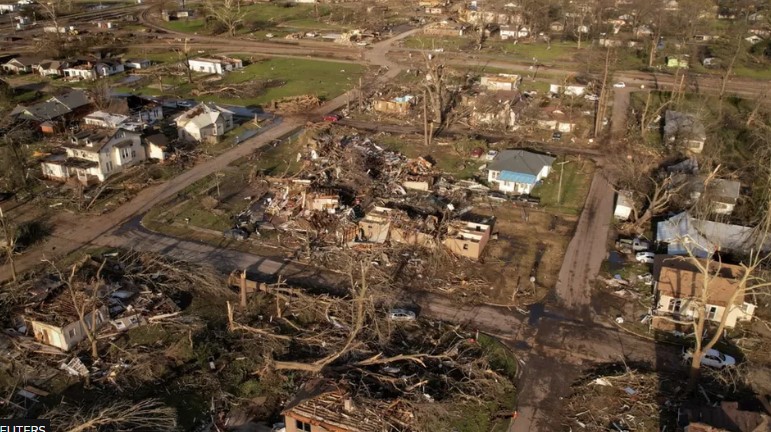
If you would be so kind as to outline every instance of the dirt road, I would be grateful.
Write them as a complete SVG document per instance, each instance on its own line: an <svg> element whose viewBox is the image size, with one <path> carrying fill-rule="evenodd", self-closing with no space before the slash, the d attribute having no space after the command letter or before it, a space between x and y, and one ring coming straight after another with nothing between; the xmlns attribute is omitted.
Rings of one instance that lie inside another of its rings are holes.
<svg viewBox="0 0 771 432"><path fill-rule="evenodd" d="M556 287L556 293L557 301L566 308L584 317L589 318L591 313L589 307L592 297L592 282L599 271L602 261L606 258L607 250L608 234L613 211L614 190L601 171L597 169L574 235L567 249Z"/></svg>

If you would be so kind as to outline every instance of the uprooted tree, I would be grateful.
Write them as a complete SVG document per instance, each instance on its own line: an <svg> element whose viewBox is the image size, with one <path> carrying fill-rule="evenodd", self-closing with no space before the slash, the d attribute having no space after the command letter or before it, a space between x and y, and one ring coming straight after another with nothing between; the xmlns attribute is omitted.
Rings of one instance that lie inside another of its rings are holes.
<svg viewBox="0 0 771 432"><path fill-rule="evenodd" d="M177 429L176 411L157 400L150 399L137 402L122 400L90 408L79 407L65 403L58 406L45 414L44 418L49 419L54 430L68 432L83 432L99 430L147 430L168 431Z"/></svg>
<svg viewBox="0 0 771 432"><path fill-rule="evenodd" d="M368 268L358 262L355 270L350 271L350 288L347 296L315 295L279 284L262 288L260 318L254 323L254 312L237 313L237 309L228 303L229 331L260 339L262 365L255 375L268 376L293 371L355 384L352 393L366 399L377 399L389 394L407 403L419 404L429 397L439 402L480 402L488 400L510 384L509 374L491 365L480 345L458 327L446 325L433 325L427 328L418 323L396 324L387 318L387 311L394 303L393 288L383 289L388 284L374 286L367 276ZM406 378L397 378L395 372Z"/></svg>

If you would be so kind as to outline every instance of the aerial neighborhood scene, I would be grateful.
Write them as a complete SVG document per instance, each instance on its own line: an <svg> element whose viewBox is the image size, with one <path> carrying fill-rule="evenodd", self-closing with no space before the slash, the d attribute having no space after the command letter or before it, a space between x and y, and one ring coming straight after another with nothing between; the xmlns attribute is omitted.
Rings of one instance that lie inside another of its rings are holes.
<svg viewBox="0 0 771 432"><path fill-rule="evenodd" d="M359 432L771 432L771 3L766 0L419 0L405 3L383 0L0 0L0 431Z"/></svg>

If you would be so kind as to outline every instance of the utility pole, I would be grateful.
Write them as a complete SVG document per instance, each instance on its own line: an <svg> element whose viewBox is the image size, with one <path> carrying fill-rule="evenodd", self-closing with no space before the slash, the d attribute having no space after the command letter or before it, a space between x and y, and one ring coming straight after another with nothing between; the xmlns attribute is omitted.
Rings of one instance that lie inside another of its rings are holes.
<svg viewBox="0 0 771 432"><path fill-rule="evenodd" d="M564 165L571 162L572 161L565 161L558 163L560 166L560 174L558 190L557 205L561 205L562 183L564 169Z"/></svg>
<svg viewBox="0 0 771 432"><path fill-rule="evenodd" d="M423 95L423 111L424 133L424 143L427 148L429 145L428 121L427 114L428 110L427 109L427 99L428 95L426 90L424 90Z"/></svg>
<svg viewBox="0 0 771 432"><path fill-rule="evenodd" d="M359 77L359 90L358 94L359 98L359 110L360 112L363 111L363 98L362 83L362 79L363 78Z"/></svg>

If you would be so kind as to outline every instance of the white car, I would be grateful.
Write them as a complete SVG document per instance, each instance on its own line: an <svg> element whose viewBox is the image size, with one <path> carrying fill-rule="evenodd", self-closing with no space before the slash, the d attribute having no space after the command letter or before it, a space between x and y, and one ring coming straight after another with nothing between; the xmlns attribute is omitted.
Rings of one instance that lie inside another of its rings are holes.
<svg viewBox="0 0 771 432"><path fill-rule="evenodd" d="M714 349L711 349L702 354L701 365L720 369L735 366L736 362L735 358L729 355L724 354L719 351ZM690 361L693 356L692 350L685 350L683 354L683 359L686 361Z"/></svg>
<svg viewBox="0 0 771 432"><path fill-rule="evenodd" d="M416 315L414 312L404 309L394 309L389 312L388 318L393 321L412 321L416 319Z"/></svg>
<svg viewBox="0 0 771 432"><path fill-rule="evenodd" d="M655 254L652 252L638 252L635 257L637 262L648 264L653 264Z"/></svg>
<svg viewBox="0 0 771 432"><path fill-rule="evenodd" d="M599 100L599 96L592 94L588 94L584 96L584 98L590 101L597 101Z"/></svg>
<svg viewBox="0 0 771 432"><path fill-rule="evenodd" d="M624 82L619 82L612 85L614 86L612 87L617 88L625 88L626 86Z"/></svg>

